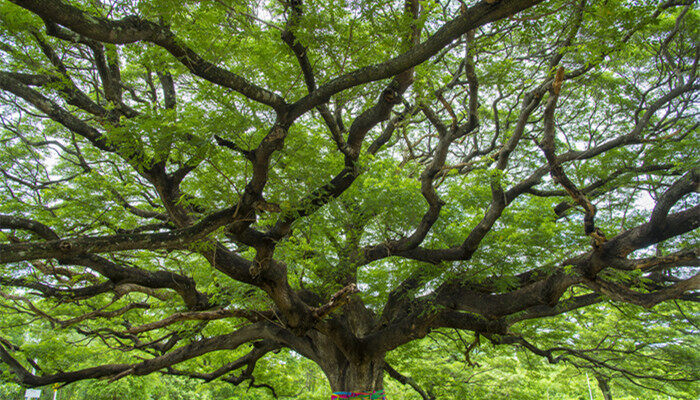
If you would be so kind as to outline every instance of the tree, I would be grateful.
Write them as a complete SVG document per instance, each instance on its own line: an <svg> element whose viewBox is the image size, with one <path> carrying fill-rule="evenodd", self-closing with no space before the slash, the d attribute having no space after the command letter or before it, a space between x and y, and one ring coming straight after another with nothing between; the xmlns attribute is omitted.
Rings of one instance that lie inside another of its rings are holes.
<svg viewBox="0 0 700 400"><path fill-rule="evenodd" d="M655 355L683 344L696 331L699 252L696 228L700 227L698 119L698 14L691 1L590 1L488 0L480 2L420 1L123 1L11 0L2 2L2 91L0 252L3 318L0 358L19 383L31 386L162 373L276 389L260 379L254 367L284 348L319 365L334 391L381 391L386 377L410 381L387 362L387 354L432 332L472 331L474 343L514 344L546 359L594 369L602 386L613 375L641 384L646 381L687 382L697 381L697 370ZM622 322L668 300L679 307L682 328L649 319L634 325L646 330L666 329L674 335L651 347L608 331L597 344L566 327L597 315L589 329L617 329L603 317L626 303L634 306ZM693 362L694 353L683 345L673 358ZM425 399L433 396L414 385Z"/></svg>

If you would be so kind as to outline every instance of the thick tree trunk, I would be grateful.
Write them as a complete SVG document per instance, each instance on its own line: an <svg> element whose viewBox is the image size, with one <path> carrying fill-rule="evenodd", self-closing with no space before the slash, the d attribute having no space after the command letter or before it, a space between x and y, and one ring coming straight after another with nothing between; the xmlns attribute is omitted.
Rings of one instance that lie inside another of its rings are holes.
<svg viewBox="0 0 700 400"><path fill-rule="evenodd" d="M351 299L348 303L344 305L344 314L332 316L326 328L332 327L330 333L323 334L316 331L309 331L307 336L312 344L311 351L307 353L312 360L318 364L326 376L333 392L374 392L383 390L383 382L386 351L379 349L383 346L371 345L357 338L363 338L370 332L375 320L374 314L358 299Z"/></svg>
<svg viewBox="0 0 700 400"><path fill-rule="evenodd" d="M383 389L383 373L384 359L374 359L361 363L351 363L349 362L333 363L337 365L328 365L328 363L322 367L328 379L333 392L345 391L348 392L371 392Z"/></svg>
<svg viewBox="0 0 700 400"><path fill-rule="evenodd" d="M384 362L384 353L375 353L368 349L356 348L343 352L331 341L326 337L320 335L314 337L314 361L318 364L325 374L333 392L370 392L383 390Z"/></svg>

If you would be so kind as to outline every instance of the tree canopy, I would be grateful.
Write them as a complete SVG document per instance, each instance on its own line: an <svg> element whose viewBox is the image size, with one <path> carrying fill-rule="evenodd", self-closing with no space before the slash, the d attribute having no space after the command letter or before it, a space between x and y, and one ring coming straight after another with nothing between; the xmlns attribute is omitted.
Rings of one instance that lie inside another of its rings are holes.
<svg viewBox="0 0 700 400"><path fill-rule="evenodd" d="M133 383L132 376L163 374L160 385L185 385L182 377L231 386L245 384L266 395L293 396L282 376L316 365L332 391L379 392L400 382L421 398L541 398L544 389L501 387L526 364L543 379L585 370L607 400L620 388L692 399L698 397L698 320L700 196L699 94L700 15L690 0L562 0L406 1L272 0L0 0L0 111L0 368L4 380L35 387L97 379ZM467 369L445 369L457 361ZM544 363L566 365L551 371Z"/></svg>

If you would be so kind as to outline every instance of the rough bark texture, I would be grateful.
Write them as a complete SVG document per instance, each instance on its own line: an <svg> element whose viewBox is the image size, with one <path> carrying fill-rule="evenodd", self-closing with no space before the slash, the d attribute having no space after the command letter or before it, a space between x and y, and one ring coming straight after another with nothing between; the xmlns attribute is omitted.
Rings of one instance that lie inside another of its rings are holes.
<svg viewBox="0 0 700 400"><path fill-rule="evenodd" d="M328 379L333 392L341 391L356 392L369 392L383 390L383 382L384 376L383 372L384 358L378 358L360 363L352 363L342 359L331 359L321 364L321 368Z"/></svg>

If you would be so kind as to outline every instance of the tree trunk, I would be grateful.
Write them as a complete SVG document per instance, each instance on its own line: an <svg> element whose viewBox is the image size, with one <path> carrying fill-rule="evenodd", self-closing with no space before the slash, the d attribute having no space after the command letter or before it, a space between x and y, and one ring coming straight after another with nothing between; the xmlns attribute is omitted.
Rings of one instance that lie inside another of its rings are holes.
<svg viewBox="0 0 700 400"><path fill-rule="evenodd" d="M351 363L346 361L332 365L325 364L322 368L328 379L333 392L345 391L346 392L371 392L383 390L383 373L384 359L373 359L360 363Z"/></svg>
<svg viewBox="0 0 700 400"><path fill-rule="evenodd" d="M326 376L333 392L375 392L383 390L384 365L385 351L356 339L366 336L374 324L375 315L358 299L351 299L344 307L343 319L336 316L332 323L333 332L329 335L313 331L308 332L308 337L313 345L308 357L318 364Z"/></svg>
<svg viewBox="0 0 700 400"><path fill-rule="evenodd" d="M326 338L317 337L315 343L315 356L314 361L318 364L325 374L333 392L370 392L383 390L384 360L385 353L374 353L358 349L344 353Z"/></svg>

